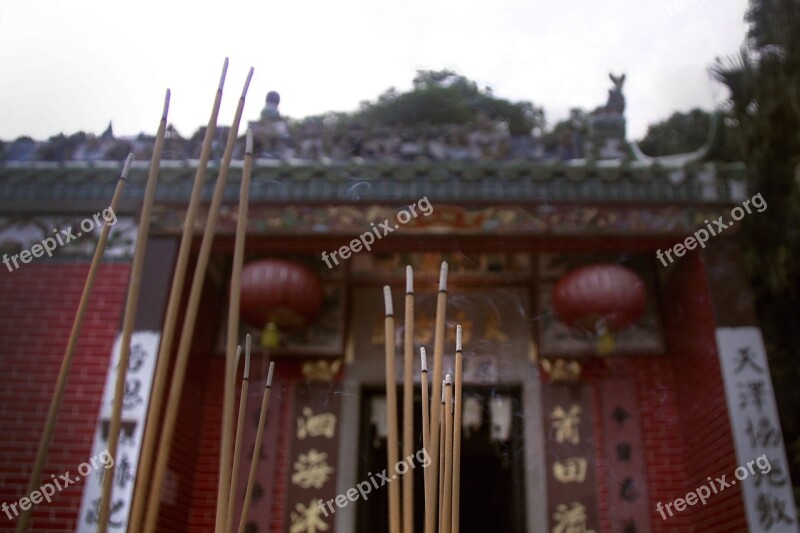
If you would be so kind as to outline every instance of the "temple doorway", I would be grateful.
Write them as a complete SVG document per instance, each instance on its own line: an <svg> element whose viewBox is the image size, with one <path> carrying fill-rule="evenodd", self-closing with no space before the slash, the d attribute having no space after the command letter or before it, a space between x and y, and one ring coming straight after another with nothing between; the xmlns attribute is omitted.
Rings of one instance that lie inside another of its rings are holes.
<svg viewBox="0 0 800 533"><path fill-rule="evenodd" d="M519 387L498 385L494 387L466 386L463 391L464 407L462 432L460 533L483 533L487 531L501 531L511 533L523 533L525 529L525 499L521 391ZM384 389L365 388L362 392L360 433L358 437L358 481L368 480L387 468L386 453L385 422L379 413L385 413ZM357 531L388 532L388 484L373 492L367 501L359 500L357 509ZM415 517L414 531L423 531L424 469L416 457L425 458L423 452L414 457ZM415 452L421 449L421 396L417 387L415 402ZM392 482L402 487L402 476ZM387 478L395 472L387 469ZM402 392L399 388L398 398L402 398Z"/></svg>

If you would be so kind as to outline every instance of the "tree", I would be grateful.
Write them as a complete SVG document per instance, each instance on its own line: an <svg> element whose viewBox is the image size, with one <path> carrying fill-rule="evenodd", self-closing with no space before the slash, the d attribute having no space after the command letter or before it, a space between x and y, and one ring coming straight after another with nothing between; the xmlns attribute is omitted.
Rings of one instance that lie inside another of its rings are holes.
<svg viewBox="0 0 800 533"><path fill-rule="evenodd" d="M544 125L544 112L528 101L514 102L494 96L490 88L480 89L476 82L449 70L419 70L413 80L413 90L401 94L392 87L381 95L376 102L364 102L354 118L370 126L411 127L421 125L439 126L475 123L479 114L484 112L490 119L507 121L511 134L519 135L530 134L533 129Z"/></svg>
<svg viewBox="0 0 800 533"><path fill-rule="evenodd" d="M711 114L700 109L694 109L688 113L674 112L668 119L649 126L645 137L639 142L639 146L644 154L655 157L691 152L701 148L707 140L711 125Z"/></svg>
<svg viewBox="0 0 800 533"><path fill-rule="evenodd" d="M800 314L800 0L751 0L746 18L749 24L747 46L737 54L716 61L710 69L711 74L730 90L728 110L746 147L747 162L751 171L751 193L761 193L769 207L769 216L747 217L741 233L745 257L768 350L777 399L795 487L800 486L800 425L796 414L800 409L800 344L797 337L797 318ZM795 491L796 500L800 501L800 491Z"/></svg>

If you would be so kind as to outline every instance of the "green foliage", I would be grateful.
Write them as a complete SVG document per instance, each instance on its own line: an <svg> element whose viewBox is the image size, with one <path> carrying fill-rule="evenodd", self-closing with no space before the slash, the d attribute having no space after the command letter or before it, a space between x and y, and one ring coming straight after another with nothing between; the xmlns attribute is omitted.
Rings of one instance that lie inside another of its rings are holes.
<svg viewBox="0 0 800 533"><path fill-rule="evenodd" d="M800 423L797 414L800 409L800 345L797 334L797 320L800 315L800 0L751 0L747 14L749 26L747 47L736 54L716 61L710 69L711 74L730 90L729 111L746 148L747 162L751 172L751 193L761 193L769 205L765 216L749 216L743 221L742 244L767 345L784 436L787 443L795 486L800 486Z"/></svg>
<svg viewBox="0 0 800 533"><path fill-rule="evenodd" d="M393 87L383 93L376 102L364 102L355 119L369 126L410 127L424 125L433 126L475 124L480 113L485 113L490 119L507 121L511 134L529 134L534 128L544 126L544 112L529 102L514 102L494 96L490 88L480 89L475 82L450 70L431 71L419 70L413 81L413 90L399 94Z"/></svg>
<svg viewBox="0 0 800 533"><path fill-rule="evenodd" d="M574 132L578 132L586 136L588 135L588 115L586 111L580 108L571 108L567 119L559 121L543 135L543 140L545 148L549 151L556 151L558 147L563 141L565 136L569 135Z"/></svg>
<svg viewBox="0 0 800 533"><path fill-rule="evenodd" d="M654 157L691 152L697 150L703 146L707 140L711 125L711 114L700 109L694 109L688 113L676 112L667 119L656 124L649 126L645 137L639 142L639 146L644 153Z"/></svg>

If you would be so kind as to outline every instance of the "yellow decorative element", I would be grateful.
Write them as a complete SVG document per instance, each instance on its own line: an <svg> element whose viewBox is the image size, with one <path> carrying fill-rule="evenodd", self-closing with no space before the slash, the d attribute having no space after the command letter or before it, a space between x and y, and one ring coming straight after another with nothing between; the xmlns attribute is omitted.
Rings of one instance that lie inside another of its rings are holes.
<svg viewBox="0 0 800 533"><path fill-rule="evenodd" d="M341 359L329 360L321 359L313 362L310 361L303 364L302 368L302 372L306 379L312 381L331 381L338 372L341 366Z"/></svg>
<svg viewBox="0 0 800 533"><path fill-rule="evenodd" d="M298 503L295 506L295 511L292 511L290 517L291 521L289 533L316 533L319 531L325 531L329 530L329 526L324 522L320 516L323 510L316 501L311 500L308 506Z"/></svg>
<svg viewBox="0 0 800 533"><path fill-rule="evenodd" d="M588 463L585 458L577 457L572 457L564 460L555 462L552 468L555 479L562 483L567 483L572 482L583 483L586 476Z"/></svg>
<svg viewBox="0 0 800 533"><path fill-rule="evenodd" d="M598 334L596 345L596 350L598 355L602 355L606 356L612 354L615 349L615 343L613 333L607 330L601 329Z"/></svg>
<svg viewBox="0 0 800 533"><path fill-rule="evenodd" d="M567 360L559 358L552 362L547 359L543 359L541 364L543 369L548 375L552 381L577 381L580 377L582 369L580 363L574 360Z"/></svg>
<svg viewBox="0 0 800 533"><path fill-rule="evenodd" d="M587 528L587 519L585 506L577 502L573 502L570 507L565 504L557 505L553 516L557 523L552 529L552 533L595 533L595 531Z"/></svg>
<svg viewBox="0 0 800 533"><path fill-rule="evenodd" d="M275 324L271 322L266 324L262 332L260 340L260 346L265 349L280 347L280 333Z"/></svg>
<svg viewBox="0 0 800 533"><path fill-rule="evenodd" d="M299 455L298 460L294 462L294 473L291 478L292 483L305 489L313 487L313 488L320 489L330 477L334 470L326 461L328 454L312 448L308 453Z"/></svg>
<svg viewBox="0 0 800 533"><path fill-rule="evenodd" d="M297 418L297 439L302 440L308 436L313 437L323 436L327 438L332 438L335 433L336 416L332 413L323 413L314 415L311 408L306 407L302 409L303 416Z"/></svg>
<svg viewBox="0 0 800 533"><path fill-rule="evenodd" d="M573 404L567 413L561 406L555 407L551 413L552 427L555 431L555 440L559 443L563 443L567 441L573 444L579 444L580 440L579 433L579 428L581 409L579 405Z"/></svg>

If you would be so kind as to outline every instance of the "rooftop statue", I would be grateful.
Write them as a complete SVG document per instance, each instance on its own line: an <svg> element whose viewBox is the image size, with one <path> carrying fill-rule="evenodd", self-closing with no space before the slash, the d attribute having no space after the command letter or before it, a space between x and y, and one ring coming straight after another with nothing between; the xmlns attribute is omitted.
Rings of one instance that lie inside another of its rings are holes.
<svg viewBox="0 0 800 533"><path fill-rule="evenodd" d="M278 108L280 103L280 96L278 92L274 91L269 91L266 97L266 103L264 108L261 112L261 121L266 122L280 118L280 113Z"/></svg>
<svg viewBox="0 0 800 533"><path fill-rule="evenodd" d="M609 94L607 103L605 108L606 112L623 114L625 110L625 98L622 92L622 88L625 81L626 76L624 73L620 76L614 76L613 73L609 73L609 77L615 86L611 89L609 89Z"/></svg>
<svg viewBox="0 0 800 533"><path fill-rule="evenodd" d="M261 112L259 122L250 122L250 127L253 131L257 154L269 157L280 157L285 155L286 149L290 143L288 123L281 115L279 110L280 96L277 91L268 91L265 106Z"/></svg>
<svg viewBox="0 0 800 533"><path fill-rule="evenodd" d="M626 77L624 73L618 76L609 72L609 77L614 86L608 91L608 98L605 105L595 109L589 120L589 131L590 137L589 154L592 158L601 159L620 159L626 156L625 148L626 126L624 114L626 103L622 90Z"/></svg>

